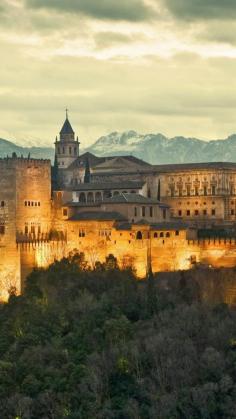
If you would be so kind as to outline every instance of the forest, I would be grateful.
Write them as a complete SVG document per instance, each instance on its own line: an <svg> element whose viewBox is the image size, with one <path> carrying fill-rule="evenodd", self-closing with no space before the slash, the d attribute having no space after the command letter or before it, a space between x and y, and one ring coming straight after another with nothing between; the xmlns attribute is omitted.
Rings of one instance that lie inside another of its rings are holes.
<svg viewBox="0 0 236 419"><path fill-rule="evenodd" d="M234 305L226 305L225 300L226 291L236 289L236 269L203 270L197 269L191 271L154 275L150 271L146 280L138 281L132 269L120 270L114 257L110 254L104 264L98 263L93 271L89 270L83 254L75 253L69 257L53 264L47 270L37 269L28 277L23 295L17 296L12 288L9 303L0 305L0 419L7 419L178 419L236 419L236 313Z"/></svg>

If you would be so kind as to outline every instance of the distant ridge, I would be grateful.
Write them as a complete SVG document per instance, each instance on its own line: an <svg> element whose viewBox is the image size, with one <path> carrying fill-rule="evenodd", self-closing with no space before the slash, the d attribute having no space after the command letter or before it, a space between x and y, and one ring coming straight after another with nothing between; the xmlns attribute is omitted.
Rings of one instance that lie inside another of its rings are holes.
<svg viewBox="0 0 236 419"><path fill-rule="evenodd" d="M16 153L19 156L24 155L22 156L26 157L30 154L31 157L36 158L51 159L53 162L54 156L54 150L53 148L41 147L22 147L17 145L10 141L0 138L0 158L7 157L7 155L12 157L12 153Z"/></svg>
<svg viewBox="0 0 236 419"><path fill-rule="evenodd" d="M89 152L102 157L122 155L132 155L153 164L197 163L204 162L236 162L236 134L232 135L225 139L206 141L194 138L187 138L179 136L170 139L160 134L153 134L141 135L134 131L128 131L122 133L114 132L106 136L101 137L92 145L85 149L81 150L81 154L84 152ZM14 151L18 156L22 155L27 157L30 152L31 157L38 158L44 158L54 160L54 147L21 147L8 140L0 139L0 157L11 156Z"/></svg>

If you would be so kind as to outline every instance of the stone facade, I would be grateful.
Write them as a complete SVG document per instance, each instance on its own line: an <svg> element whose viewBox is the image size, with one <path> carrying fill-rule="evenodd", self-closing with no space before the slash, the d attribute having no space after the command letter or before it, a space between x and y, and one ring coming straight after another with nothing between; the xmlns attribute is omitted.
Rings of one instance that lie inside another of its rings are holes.
<svg viewBox="0 0 236 419"><path fill-rule="evenodd" d="M15 155L10 158L0 159L0 299L5 300L12 288L21 293L24 286L24 280L33 267L46 267L56 259L60 259L75 250L83 252L92 268L97 260L103 262L108 254L113 254L117 259L121 267L131 266L136 270L138 277L145 277L149 262L154 272L187 269L196 264L230 267L235 266L236 256L236 236L235 221L236 213L236 163L213 163L152 166L131 156L100 158L89 153L79 156L79 141L75 139L74 132L67 117L55 146L56 162L54 169L57 176L57 187L51 190L51 161L19 158ZM84 183L86 170L89 171L89 183Z"/></svg>

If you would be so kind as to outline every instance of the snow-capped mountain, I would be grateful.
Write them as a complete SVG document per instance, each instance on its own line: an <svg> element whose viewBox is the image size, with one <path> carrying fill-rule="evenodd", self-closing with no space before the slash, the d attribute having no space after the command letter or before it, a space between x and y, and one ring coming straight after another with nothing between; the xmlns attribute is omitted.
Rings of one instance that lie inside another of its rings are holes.
<svg viewBox="0 0 236 419"><path fill-rule="evenodd" d="M121 133L114 132L106 136L101 137L91 146L86 149L81 150L81 154L86 151L102 157L116 155L132 155L153 164L177 163L200 162L208 162L221 161L236 162L236 135L232 135L224 140L218 140L206 141L193 138L178 137L168 138L160 134L153 134L141 135L134 131L129 131ZM31 157L38 158L50 158L53 162L54 156L54 149L45 147L23 147L16 145L12 142L6 140L0 139L0 157L11 156L14 151L18 156L22 155L27 157L30 152Z"/></svg>
<svg viewBox="0 0 236 419"><path fill-rule="evenodd" d="M153 164L177 163L198 162L204 162L223 161L236 162L236 135L233 135L224 140L218 140L206 141L193 138L175 137L170 139L160 134L153 134L141 135L134 131L130 131L122 133L114 132L106 136L101 137L91 146L85 150L99 156L122 155L132 155Z"/></svg>

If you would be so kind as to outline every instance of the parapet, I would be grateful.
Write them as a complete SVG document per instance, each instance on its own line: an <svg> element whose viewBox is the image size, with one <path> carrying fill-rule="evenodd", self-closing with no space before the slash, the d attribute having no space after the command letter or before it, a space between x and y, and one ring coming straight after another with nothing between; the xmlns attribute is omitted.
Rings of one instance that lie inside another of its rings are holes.
<svg viewBox="0 0 236 419"><path fill-rule="evenodd" d="M27 166L25 167L34 166L51 166L51 160L47 159L39 159L31 158L30 156L26 157L21 156L19 157L15 154L17 153L12 153L11 157L0 158L0 167L3 168L7 168L16 167L16 166L20 167Z"/></svg>

